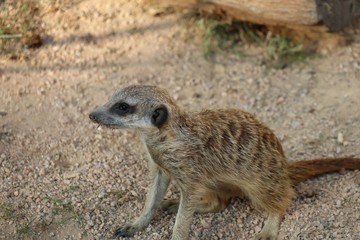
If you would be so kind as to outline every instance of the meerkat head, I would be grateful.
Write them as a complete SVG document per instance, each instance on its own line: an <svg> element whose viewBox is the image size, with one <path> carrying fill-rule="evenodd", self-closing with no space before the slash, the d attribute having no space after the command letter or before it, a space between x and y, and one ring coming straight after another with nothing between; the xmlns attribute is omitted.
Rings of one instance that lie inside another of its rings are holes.
<svg viewBox="0 0 360 240"><path fill-rule="evenodd" d="M127 87L116 92L106 104L98 108L89 115L89 118L94 122L112 128L126 128L143 129L160 128L167 122L171 112L176 106L171 97L164 91L154 86L146 86L136 85Z"/></svg>

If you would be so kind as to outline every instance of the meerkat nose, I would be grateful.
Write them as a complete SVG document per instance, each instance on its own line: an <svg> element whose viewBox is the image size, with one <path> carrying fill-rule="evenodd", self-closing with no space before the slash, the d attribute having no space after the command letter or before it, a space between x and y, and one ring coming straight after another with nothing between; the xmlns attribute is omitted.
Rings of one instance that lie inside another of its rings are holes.
<svg viewBox="0 0 360 240"><path fill-rule="evenodd" d="M92 121L97 122L98 119L97 118L95 114L94 113L90 113L89 116L89 117Z"/></svg>

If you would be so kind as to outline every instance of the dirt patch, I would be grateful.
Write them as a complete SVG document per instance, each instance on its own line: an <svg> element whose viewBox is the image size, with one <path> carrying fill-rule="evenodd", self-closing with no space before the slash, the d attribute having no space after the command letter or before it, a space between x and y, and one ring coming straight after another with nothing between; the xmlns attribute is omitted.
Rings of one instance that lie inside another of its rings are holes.
<svg viewBox="0 0 360 240"><path fill-rule="evenodd" d="M0 239L109 239L115 228L135 218L142 209L148 184L146 158L142 145L134 132L102 129L89 122L88 113L107 100L116 88L131 84L155 84L167 89L183 108L190 109L238 107L255 114L272 128L282 141L285 150L290 160L327 156L360 155L360 131L359 127L360 111L360 43L356 42L305 63L296 64L282 70L268 69L261 64L261 56L241 58L232 54L222 54L213 62L205 60L200 44L184 38L184 29L175 13L154 18L137 1L113 0L102 1L86 0L65 8L58 8L42 16L44 30L49 37L41 49L32 50L32 57L24 61L9 61L8 57L0 57L0 226ZM359 171L329 175L305 182L298 187L299 194L281 225L280 239L359 239L360 204ZM251 239L260 228L264 219L262 213L256 211L245 201L235 200L225 211L214 214L196 215L191 231L191 239ZM133 239L166 239L170 237L175 217L159 213L148 227ZM178 195L177 190L173 186L168 195Z"/></svg>

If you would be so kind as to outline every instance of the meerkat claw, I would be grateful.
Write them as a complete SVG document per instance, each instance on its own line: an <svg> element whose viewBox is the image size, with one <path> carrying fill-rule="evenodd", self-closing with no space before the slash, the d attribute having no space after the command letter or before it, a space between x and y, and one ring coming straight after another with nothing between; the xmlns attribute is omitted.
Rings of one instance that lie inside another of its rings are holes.
<svg viewBox="0 0 360 240"><path fill-rule="evenodd" d="M130 225L126 225L124 226L119 228L115 230L114 235L113 233L113 238L115 239L121 237L132 237L135 233L137 230L136 228Z"/></svg>

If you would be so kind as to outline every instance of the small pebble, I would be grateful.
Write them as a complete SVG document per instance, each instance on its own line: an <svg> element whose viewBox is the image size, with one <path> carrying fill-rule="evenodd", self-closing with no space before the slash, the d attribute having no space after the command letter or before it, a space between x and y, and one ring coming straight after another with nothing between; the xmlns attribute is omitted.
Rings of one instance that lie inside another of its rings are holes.
<svg viewBox="0 0 360 240"><path fill-rule="evenodd" d="M344 138L342 133L340 132L339 132L337 137L337 141L339 144L343 144L344 142Z"/></svg>
<svg viewBox="0 0 360 240"><path fill-rule="evenodd" d="M90 220L88 220L87 223L90 227L93 227L94 225L94 221Z"/></svg>

